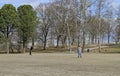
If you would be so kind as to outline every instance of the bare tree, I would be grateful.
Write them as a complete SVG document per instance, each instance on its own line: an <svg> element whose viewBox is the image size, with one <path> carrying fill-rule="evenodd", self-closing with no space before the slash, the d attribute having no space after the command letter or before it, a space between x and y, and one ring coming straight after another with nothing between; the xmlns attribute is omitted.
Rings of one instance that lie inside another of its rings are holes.
<svg viewBox="0 0 120 76"><path fill-rule="evenodd" d="M84 30L86 30L87 21L88 13L88 9L97 1L91 0L93 1L89 0L80 0L81 4L80 6L81 8L81 18L82 22L81 20L82 24L82 34L83 32L82 40L83 38L82 46L82 50L83 52L85 47L86 41L86 32L88 32Z"/></svg>
<svg viewBox="0 0 120 76"><path fill-rule="evenodd" d="M90 16L87 21L87 23L88 23L86 27L87 27L88 32L90 36L89 39L90 37L91 42L89 41L91 44L95 44L95 42L97 34L97 26L96 26L98 22L98 18L95 16Z"/></svg>
<svg viewBox="0 0 120 76"><path fill-rule="evenodd" d="M107 18L106 25L106 31L108 42L109 45L110 41L111 33L113 29L112 30L113 26L112 23L113 25L113 10L112 12L113 8L112 6L108 1L108 8L106 9L105 16L106 20Z"/></svg>
<svg viewBox="0 0 120 76"><path fill-rule="evenodd" d="M48 36L50 27L50 19L49 14L47 10L48 6L47 8L47 5L39 5L36 10L38 15L39 21L40 22L38 26L39 30L38 28L39 35L39 39L43 42L43 48L45 51L46 48Z"/></svg>
<svg viewBox="0 0 120 76"><path fill-rule="evenodd" d="M102 30L101 25L101 20L104 10L105 6L104 8L105 4L105 0L98 0L97 3L97 15L99 19L98 30L98 40L99 50L100 53L101 49L101 28Z"/></svg>
<svg viewBox="0 0 120 76"><path fill-rule="evenodd" d="M119 4L116 14L117 17L115 21L116 25L114 29L114 33L113 38L117 45L118 44L120 43L120 6Z"/></svg>

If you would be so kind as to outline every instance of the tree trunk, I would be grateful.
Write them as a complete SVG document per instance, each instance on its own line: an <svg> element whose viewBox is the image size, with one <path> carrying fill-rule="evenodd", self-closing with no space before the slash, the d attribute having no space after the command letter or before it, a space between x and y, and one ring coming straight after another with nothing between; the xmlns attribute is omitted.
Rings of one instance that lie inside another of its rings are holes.
<svg viewBox="0 0 120 76"><path fill-rule="evenodd" d="M46 41L45 41L43 46L43 50L46 50Z"/></svg>
<svg viewBox="0 0 120 76"><path fill-rule="evenodd" d="M23 41L23 52L24 54L26 50L25 47L25 43L27 42Z"/></svg>
<svg viewBox="0 0 120 76"><path fill-rule="evenodd" d="M49 45L50 47L54 47L54 42L53 33L51 31L50 35L51 34L50 42ZM52 31L52 29L50 30Z"/></svg>
<svg viewBox="0 0 120 76"><path fill-rule="evenodd" d="M73 45L75 40L73 37L72 40L71 45Z"/></svg>
<svg viewBox="0 0 120 76"><path fill-rule="evenodd" d="M94 43L94 35L92 35L91 42L93 45Z"/></svg>
<svg viewBox="0 0 120 76"><path fill-rule="evenodd" d="M47 36L45 36L44 45L43 46L43 50L46 50L47 38Z"/></svg>
<svg viewBox="0 0 120 76"><path fill-rule="evenodd" d="M34 37L32 37L32 46L34 50Z"/></svg>
<svg viewBox="0 0 120 76"><path fill-rule="evenodd" d="M83 39L82 51L83 52L84 52L85 46L85 39Z"/></svg>
<svg viewBox="0 0 120 76"><path fill-rule="evenodd" d="M108 33L108 43L109 45L110 36Z"/></svg>
<svg viewBox="0 0 120 76"><path fill-rule="evenodd" d="M7 54L9 54L9 50L10 52L9 47L9 34L7 32L6 39L6 48Z"/></svg>
<svg viewBox="0 0 120 76"><path fill-rule="evenodd" d="M62 47L64 48L66 45L66 35L62 40Z"/></svg>
<svg viewBox="0 0 120 76"><path fill-rule="evenodd" d="M101 46L100 39L100 35L98 38L98 42L99 50L99 54L101 51Z"/></svg>
<svg viewBox="0 0 120 76"><path fill-rule="evenodd" d="M66 47L65 46L65 43L63 38L62 40L62 48Z"/></svg>
<svg viewBox="0 0 120 76"><path fill-rule="evenodd" d="M102 44L104 44L104 36L102 36Z"/></svg>
<svg viewBox="0 0 120 76"><path fill-rule="evenodd" d="M7 54L9 54L9 41L7 37L7 39L6 46Z"/></svg>
<svg viewBox="0 0 120 76"><path fill-rule="evenodd" d="M97 36L95 34L95 44L97 44Z"/></svg>
<svg viewBox="0 0 120 76"><path fill-rule="evenodd" d="M83 29L83 43L82 48L82 52L84 52L85 44L85 31Z"/></svg>
<svg viewBox="0 0 120 76"><path fill-rule="evenodd" d="M89 34L88 44L92 43L91 42L91 35Z"/></svg>
<svg viewBox="0 0 120 76"><path fill-rule="evenodd" d="M56 47L58 47L59 46L60 34L57 38L57 43Z"/></svg>

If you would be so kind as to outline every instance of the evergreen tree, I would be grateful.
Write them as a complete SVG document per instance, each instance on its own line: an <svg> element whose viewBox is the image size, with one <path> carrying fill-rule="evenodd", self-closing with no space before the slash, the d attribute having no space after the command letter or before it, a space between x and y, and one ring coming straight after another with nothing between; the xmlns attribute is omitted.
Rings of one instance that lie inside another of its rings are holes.
<svg viewBox="0 0 120 76"><path fill-rule="evenodd" d="M19 31L19 35L23 43L23 52L25 52L25 49L27 45L26 45L29 39L32 38L33 42L32 40L34 46L34 33L37 22L37 17L36 13L32 7L31 5L23 5L19 7L18 8L18 13L20 22Z"/></svg>
<svg viewBox="0 0 120 76"><path fill-rule="evenodd" d="M4 30L5 26L5 21L2 15L1 8L0 10L0 43L4 41L4 36L5 30L4 32L5 28Z"/></svg>
<svg viewBox="0 0 120 76"><path fill-rule="evenodd" d="M9 38L11 31L12 33L14 28L15 29L19 22L18 19L18 17L16 9L12 4L5 4L1 9L1 19L3 20L1 20L4 25L1 25L2 29L2 32L5 34L6 40L7 53L9 53L9 45L10 39Z"/></svg>

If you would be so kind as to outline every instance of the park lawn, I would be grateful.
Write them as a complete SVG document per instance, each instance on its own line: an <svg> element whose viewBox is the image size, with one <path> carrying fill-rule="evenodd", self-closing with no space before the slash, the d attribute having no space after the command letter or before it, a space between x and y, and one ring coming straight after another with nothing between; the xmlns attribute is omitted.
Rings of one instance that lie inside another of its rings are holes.
<svg viewBox="0 0 120 76"><path fill-rule="evenodd" d="M111 48L106 48L103 50L102 51L102 52L107 53L120 53L120 48L118 47L112 47L114 48L109 47Z"/></svg>
<svg viewBox="0 0 120 76"><path fill-rule="evenodd" d="M69 49L67 48L62 48L58 47L60 48L46 48L46 50L44 50L40 48L34 49L33 52L40 53L51 53L64 52L69 52Z"/></svg>
<svg viewBox="0 0 120 76"><path fill-rule="evenodd" d="M27 53L25 54L4 54L0 55L0 76L120 76L120 54L109 54L97 53L99 54L93 53L91 54L87 53L83 54L83 57L81 58L77 58L77 54L73 53L75 54L56 53L42 53L38 54L32 53L34 54L30 55Z"/></svg>

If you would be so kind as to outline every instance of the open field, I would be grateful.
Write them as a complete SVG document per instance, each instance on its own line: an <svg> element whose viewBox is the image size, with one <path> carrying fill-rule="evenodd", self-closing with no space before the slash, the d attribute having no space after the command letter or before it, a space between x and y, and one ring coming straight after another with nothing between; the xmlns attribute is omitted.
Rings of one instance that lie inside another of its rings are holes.
<svg viewBox="0 0 120 76"><path fill-rule="evenodd" d="M120 48L104 48L105 49L101 51L104 53L120 53Z"/></svg>
<svg viewBox="0 0 120 76"><path fill-rule="evenodd" d="M83 57L79 59L77 58L77 54L73 54L57 53L42 53L40 54L34 54L31 56L30 56L27 54L8 54L10 55L4 54L0 54L0 76L120 76L120 54L87 54L88 53L83 54Z"/></svg>

